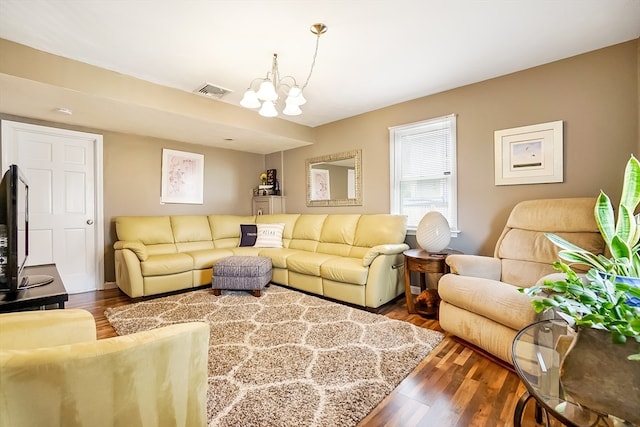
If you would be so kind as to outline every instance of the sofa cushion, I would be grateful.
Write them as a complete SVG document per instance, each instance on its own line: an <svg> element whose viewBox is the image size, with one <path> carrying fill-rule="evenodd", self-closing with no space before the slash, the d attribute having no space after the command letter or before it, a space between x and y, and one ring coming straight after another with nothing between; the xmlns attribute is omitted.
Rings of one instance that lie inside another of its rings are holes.
<svg viewBox="0 0 640 427"><path fill-rule="evenodd" d="M595 204L595 198L562 198L556 199L528 200L520 202L514 207L507 220L506 227L526 230L555 232L559 231L568 232L598 232L593 211Z"/></svg>
<svg viewBox="0 0 640 427"><path fill-rule="evenodd" d="M223 248L238 247L240 235L240 225L255 223L255 216L218 215L210 215L208 218L211 230L215 248Z"/></svg>
<svg viewBox="0 0 640 427"><path fill-rule="evenodd" d="M181 253L174 254L162 254L149 256L147 260L141 263L142 276L160 276L173 274L191 271L193 268L193 258L189 255Z"/></svg>
<svg viewBox="0 0 640 427"><path fill-rule="evenodd" d="M544 234L544 232L519 229L511 229L503 236L501 244L498 250L498 257L501 258L524 261L533 261L551 264L558 259L558 247L553 244Z"/></svg>
<svg viewBox="0 0 640 427"><path fill-rule="evenodd" d="M176 245L172 243L166 243L164 244L154 244L145 246L148 255L154 255L171 254L178 253Z"/></svg>
<svg viewBox="0 0 640 427"><path fill-rule="evenodd" d="M329 215L324 222L320 238L320 243L336 243L350 245L354 245L355 232L360 216L356 214L350 215L336 215ZM370 232L375 233L374 228Z"/></svg>
<svg viewBox="0 0 640 427"><path fill-rule="evenodd" d="M176 243L183 242L192 242L207 241L211 242L212 239L211 230L207 216L203 215L179 215L177 216L171 216L170 220L174 238Z"/></svg>
<svg viewBox="0 0 640 427"><path fill-rule="evenodd" d="M407 217L402 215L376 214L374 215L363 215L359 218L355 234L354 246L371 248L378 245L398 243L403 243L406 237L407 221Z"/></svg>
<svg viewBox="0 0 640 427"><path fill-rule="evenodd" d="M319 242L323 224L328 215L325 214L302 214L297 220L294 228L289 248L293 249L297 249L315 252Z"/></svg>
<svg viewBox="0 0 640 427"><path fill-rule="evenodd" d="M233 255L240 256L259 256L259 251L260 253L261 248L257 248L252 246L250 247L239 247L229 248L229 250L233 252Z"/></svg>
<svg viewBox="0 0 640 427"><path fill-rule="evenodd" d="M192 257L193 261L193 269L202 269L211 268L217 261L226 257L232 256L234 254L231 250L225 249L218 249L214 250L201 250L186 252L186 254Z"/></svg>
<svg viewBox="0 0 640 427"><path fill-rule="evenodd" d="M259 248L282 248L282 237L285 223L267 224L260 223L262 224L257 224L257 238L254 247Z"/></svg>
<svg viewBox="0 0 640 427"><path fill-rule="evenodd" d="M240 224L240 240L239 247L247 247L254 246L257 238L257 224Z"/></svg>
<svg viewBox="0 0 640 427"><path fill-rule="evenodd" d="M363 266L361 259L345 257L341 257L339 258L329 259L322 264L320 270L321 277L339 282L362 285L366 285L369 269Z"/></svg>
<svg viewBox="0 0 640 427"><path fill-rule="evenodd" d="M138 217L132 216L121 216L116 218L115 223L118 240L125 241L140 241L146 245L161 244L174 244L174 239L169 216L151 216L147 217L143 216Z"/></svg>
<svg viewBox="0 0 640 427"><path fill-rule="evenodd" d="M204 250L210 250L214 249L213 242L211 241L198 241L194 242L180 242L175 244L177 251L182 253L186 252L190 252Z"/></svg>
<svg viewBox="0 0 640 427"><path fill-rule="evenodd" d="M531 286L542 276L555 272L552 265L554 261L558 259L559 248L546 237L544 232L521 229L510 229L503 233L500 244L496 251L497 255L502 261L502 269L501 280L518 286L527 287ZM603 253L605 249L603 240L598 232L578 232L574 233L556 233L569 241L593 253ZM574 267L579 271L587 271L577 263Z"/></svg>
<svg viewBox="0 0 640 427"><path fill-rule="evenodd" d="M286 261L288 270L302 274L320 277L320 269L322 264L328 260L338 258L337 256L322 253L302 252L301 252L290 255Z"/></svg>
<svg viewBox="0 0 640 427"><path fill-rule="evenodd" d="M325 221L322 230L320 241L315 251L340 256L348 256L350 252L354 241L355 231L360 215L329 215Z"/></svg>
<svg viewBox="0 0 640 427"><path fill-rule="evenodd" d="M213 249L213 245L210 227L207 216L203 215L178 215L176 216L171 216L170 220L176 245L177 252L189 252L200 251L208 249Z"/></svg>
<svg viewBox="0 0 640 427"><path fill-rule="evenodd" d="M271 258L273 267L280 268L287 268L287 263L286 261L288 257L294 254L307 253L299 250L283 248L259 248L259 255Z"/></svg>

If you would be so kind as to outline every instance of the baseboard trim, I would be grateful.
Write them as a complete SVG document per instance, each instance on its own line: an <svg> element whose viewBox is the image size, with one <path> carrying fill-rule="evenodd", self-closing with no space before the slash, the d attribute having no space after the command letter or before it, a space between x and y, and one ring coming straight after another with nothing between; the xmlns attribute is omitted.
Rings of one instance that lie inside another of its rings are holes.
<svg viewBox="0 0 640 427"><path fill-rule="evenodd" d="M112 289L118 288L117 287L117 283L115 282L104 282L103 286L103 290Z"/></svg>

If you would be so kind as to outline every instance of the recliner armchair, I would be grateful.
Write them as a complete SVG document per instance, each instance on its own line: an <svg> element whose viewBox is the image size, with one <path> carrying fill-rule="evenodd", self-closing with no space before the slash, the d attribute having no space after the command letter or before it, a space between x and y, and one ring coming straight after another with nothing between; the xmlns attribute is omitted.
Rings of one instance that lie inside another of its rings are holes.
<svg viewBox="0 0 640 427"><path fill-rule="evenodd" d="M594 253L604 253L605 247L594 218L595 198L566 198L533 200L521 202L514 207L498 240L493 257L460 254L447 256L446 261L452 271L439 279L438 290L441 299L439 317L440 326L446 331L513 365L510 345L518 331L539 319L539 315L532 308L529 297L519 292L518 288L531 286L546 275L556 273L551 264L558 259L558 248L544 236L544 232L552 232Z"/></svg>
<svg viewBox="0 0 640 427"><path fill-rule="evenodd" d="M102 427L167 426L178 427L206 426L206 404L209 325L201 322L184 323L118 337L96 340L96 328L93 316L87 310L67 309L0 314L0 427L30 427L34 426L69 427L81 426Z"/></svg>

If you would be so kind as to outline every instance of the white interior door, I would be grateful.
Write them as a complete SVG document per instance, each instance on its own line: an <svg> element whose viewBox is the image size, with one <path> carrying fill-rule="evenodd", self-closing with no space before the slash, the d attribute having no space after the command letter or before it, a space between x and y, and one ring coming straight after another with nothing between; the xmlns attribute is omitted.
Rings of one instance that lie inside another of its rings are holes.
<svg viewBox="0 0 640 427"><path fill-rule="evenodd" d="M93 134L7 121L2 121L2 160L3 172L11 164L17 164L29 182L29 251L27 265L55 263L68 292L75 293L103 288L102 251L103 241L101 161L102 155L102 136Z"/></svg>

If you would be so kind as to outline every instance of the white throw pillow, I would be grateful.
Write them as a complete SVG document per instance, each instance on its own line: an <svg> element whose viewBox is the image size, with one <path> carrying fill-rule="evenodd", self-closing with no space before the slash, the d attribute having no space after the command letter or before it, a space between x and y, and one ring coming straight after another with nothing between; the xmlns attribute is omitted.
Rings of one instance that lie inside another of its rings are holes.
<svg viewBox="0 0 640 427"><path fill-rule="evenodd" d="M282 237L285 224L283 223L274 223L270 224L257 224L257 237L255 242L254 247L269 248L282 248Z"/></svg>

